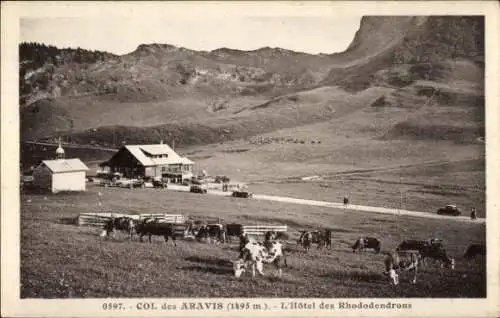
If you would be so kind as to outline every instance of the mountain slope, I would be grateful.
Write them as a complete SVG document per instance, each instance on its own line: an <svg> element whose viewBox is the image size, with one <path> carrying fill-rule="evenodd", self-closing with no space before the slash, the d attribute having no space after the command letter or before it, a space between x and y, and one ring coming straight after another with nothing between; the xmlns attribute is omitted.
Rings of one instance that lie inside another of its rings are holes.
<svg viewBox="0 0 500 318"><path fill-rule="evenodd" d="M175 136L177 145L207 144L238 138L247 138L261 133L335 119L364 110L396 108L405 110L398 121L373 138L441 138L449 135L452 140L468 141L484 133L484 20L480 17L434 17L363 17L359 29L347 51L330 55L315 55L268 47L252 51L242 51L223 48L208 52L191 50L164 44L142 44L133 52L122 56L104 55L94 61L66 59L56 65L49 61L37 64L36 69L24 67L27 61L21 60L23 76L21 87L31 85L32 89L21 97L21 136L23 140L32 139L48 140L63 136L66 141L116 146L123 142L156 142L166 136ZM33 84L33 78L43 78L44 85ZM439 134L431 133L436 128Z"/></svg>

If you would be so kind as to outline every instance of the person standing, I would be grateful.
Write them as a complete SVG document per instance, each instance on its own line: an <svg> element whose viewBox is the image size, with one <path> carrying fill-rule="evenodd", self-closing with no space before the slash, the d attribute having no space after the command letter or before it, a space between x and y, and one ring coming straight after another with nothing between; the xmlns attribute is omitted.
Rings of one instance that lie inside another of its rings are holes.
<svg viewBox="0 0 500 318"><path fill-rule="evenodd" d="M349 200L346 195L345 197L344 195L343 201L344 205L345 205L349 204Z"/></svg>
<svg viewBox="0 0 500 318"><path fill-rule="evenodd" d="M471 209L471 213L470 216L472 220L474 220L477 218L476 209L474 207Z"/></svg>

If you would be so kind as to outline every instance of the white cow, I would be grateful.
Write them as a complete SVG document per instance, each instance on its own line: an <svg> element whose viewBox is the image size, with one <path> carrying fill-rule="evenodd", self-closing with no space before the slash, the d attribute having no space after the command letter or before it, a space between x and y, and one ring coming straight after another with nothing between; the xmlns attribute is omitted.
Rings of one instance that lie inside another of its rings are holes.
<svg viewBox="0 0 500 318"><path fill-rule="evenodd" d="M281 261L283 260L285 266L287 266L282 244L278 242L271 242L266 246L259 242L250 242L245 245L240 254L239 259L233 262L234 276L239 278L243 272L245 272L249 265L252 269L252 277L255 277L255 271L264 276L263 269L263 263L272 263L276 266L278 278L281 277L282 269Z"/></svg>
<svg viewBox="0 0 500 318"><path fill-rule="evenodd" d="M399 285L399 276L396 272L397 270L402 271L412 271L413 275L412 284L416 283L417 274L419 262L420 257L418 251L396 251L392 253L388 253L384 261L385 266L385 270L384 274L388 275L394 284L395 285Z"/></svg>

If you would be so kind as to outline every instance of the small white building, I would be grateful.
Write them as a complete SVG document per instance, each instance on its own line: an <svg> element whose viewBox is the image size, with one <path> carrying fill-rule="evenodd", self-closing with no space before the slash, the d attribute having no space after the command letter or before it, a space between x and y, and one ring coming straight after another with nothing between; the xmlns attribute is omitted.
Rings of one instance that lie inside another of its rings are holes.
<svg viewBox="0 0 500 318"><path fill-rule="evenodd" d="M57 159L53 160L45 160L36 167L33 173L33 184L40 188L49 190L53 193L64 191L86 191L86 172L89 168L79 159L64 159L64 151L60 145L56 151Z"/></svg>

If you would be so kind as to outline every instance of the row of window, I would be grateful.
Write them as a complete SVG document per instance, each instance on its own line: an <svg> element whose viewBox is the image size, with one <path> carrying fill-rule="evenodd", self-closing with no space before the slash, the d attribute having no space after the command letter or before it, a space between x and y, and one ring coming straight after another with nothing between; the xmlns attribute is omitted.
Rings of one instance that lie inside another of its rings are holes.
<svg viewBox="0 0 500 318"><path fill-rule="evenodd" d="M191 166L187 165L183 165L182 168L178 166L163 166L162 168L162 172L180 172L181 170L184 171L191 171Z"/></svg>

